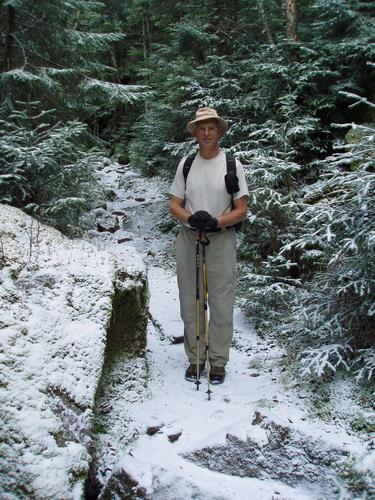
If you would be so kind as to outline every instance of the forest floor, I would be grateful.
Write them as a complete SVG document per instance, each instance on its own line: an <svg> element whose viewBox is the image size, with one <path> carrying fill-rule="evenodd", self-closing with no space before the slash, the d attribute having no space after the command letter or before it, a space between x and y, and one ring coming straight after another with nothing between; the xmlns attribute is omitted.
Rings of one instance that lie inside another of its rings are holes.
<svg viewBox="0 0 375 500"><path fill-rule="evenodd" d="M140 253L147 271L150 293L148 336L146 357L123 355L104 369L97 404L96 444L98 478L103 488L103 498L110 494L114 478L126 475L132 485L153 499L205 499L209 500L248 499L332 499L371 498L359 489L357 493L348 489L348 478L365 472L374 466L374 454L369 453L368 436L352 431L348 422L356 416L367 417L353 395L356 389L347 381L338 381L328 398L323 388L313 387L295 380L288 366L287 353L273 340L261 339L243 314L240 301L235 310L233 343L224 384L212 387L211 401L207 396L207 380L204 376L198 391L195 384L183 380L187 364L183 344L174 344L173 339L183 334L173 260L175 228L168 223L167 192L168 186L159 180L145 179L123 166L107 165L101 173L104 182L114 193L113 200L98 216L108 220L117 217L120 228L115 232L93 232L88 236L99 245L121 257L123 245L131 245Z"/></svg>

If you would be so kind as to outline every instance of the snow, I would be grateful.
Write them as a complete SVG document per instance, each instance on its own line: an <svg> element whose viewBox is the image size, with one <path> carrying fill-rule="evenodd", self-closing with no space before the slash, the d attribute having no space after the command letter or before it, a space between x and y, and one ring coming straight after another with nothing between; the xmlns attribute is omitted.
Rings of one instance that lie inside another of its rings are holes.
<svg viewBox="0 0 375 500"><path fill-rule="evenodd" d="M0 272L1 320L0 363L1 426L0 465L2 478L0 492L13 491L34 495L38 498L79 498L91 458L88 453L89 433L93 416L94 397L102 369L107 328L112 308L113 286L118 266L113 256L86 242L69 240L53 229L40 225L18 209L0 205L2 255L8 263ZM129 261L129 268L140 270L138 261Z"/></svg>
<svg viewBox="0 0 375 500"><path fill-rule="evenodd" d="M155 237L155 222L160 215L160 207L153 213L152 199L161 204L159 180L147 181L129 173L124 176L131 180L130 191L117 190L118 198L111 206L117 210L127 210L134 222L126 227L134 239L126 244L135 247L140 252L148 266L148 280L150 292L148 339L146 360L138 359L120 361L105 380L108 386L98 401L111 406L111 412L103 417L101 421L106 429L98 438L99 455L108 457L99 461L99 478L105 487L111 476L123 470L144 488L152 499L221 499L318 499L322 493L312 485L295 487L267 478L240 477L217 472L193 463L187 456L204 448L226 446L228 434L244 442L250 439L261 446L267 444L271 431L260 425L253 425L254 417L258 411L270 421L303 436L319 450L337 450L338 456L362 457L365 452L365 444L354 435L332 422L325 422L311 415L310 393L302 388L292 389L282 372L283 349L259 339L239 308L235 310L235 334L225 384L212 387L211 401L207 400L207 381L204 377L199 391L195 385L183 380L187 362L182 344L172 345L171 338L184 334L179 312L178 291L174 269L169 264L174 245L173 236ZM131 374L142 382L142 390L134 393L132 384L112 387L110 382L119 372ZM180 434L180 438L172 443L167 436ZM144 202L133 202L141 191ZM153 249L154 258L149 257L149 249ZM149 428L155 428L154 433L148 433ZM111 241L115 237L106 235ZM116 177L110 180L116 184Z"/></svg>
<svg viewBox="0 0 375 500"><path fill-rule="evenodd" d="M137 440L123 449L115 468L125 468L128 473L147 489L152 498L170 498L175 500L188 498L227 499L259 498L310 499L319 497L308 491L288 486L277 481L235 477L204 469L182 457L187 453L207 447L225 445L228 433L244 441L250 437L261 444L268 442L268 432L252 424L255 410L259 408L275 422L306 433L315 441L323 440L333 446L337 446L356 454L363 453L363 443L331 425L310 421L305 405L295 400L289 401L291 395L284 394L285 389L273 381L270 374L262 373L256 378L249 375L254 372L248 368L249 358L233 349L225 383L220 386L214 386L210 402L206 397L206 378L197 392L195 385L184 380L183 374L187 364L182 345L172 345L166 340L160 340L160 333L150 323L148 343L149 397L136 402L126 408L127 416L136 422L139 433ZM169 334L182 333L179 318L176 280L172 272L150 267L148 274L151 295L150 308L151 315L157 319L160 329ZM250 345L257 342L255 334L238 309L235 317L236 339ZM158 433L150 436L146 431L149 426L162 426ZM168 440L168 436L180 432L180 438L172 443ZM165 493L163 486L168 489L168 496L158 496ZM153 484L150 477L158 478Z"/></svg>
<svg viewBox="0 0 375 500"><path fill-rule="evenodd" d="M371 452L373 453L370 453L361 460L355 467L358 472L366 473L369 472L374 472L375 470L375 451Z"/></svg>
<svg viewBox="0 0 375 500"><path fill-rule="evenodd" d="M129 236L129 242L118 244L119 234L90 232L88 236L95 244L67 240L51 229L39 228L30 248L30 219L16 209L0 207L2 235L15 235L6 239L5 255L14 255L14 264L1 270L0 292L3 302L0 356L1 368L2 426L0 430L2 458L0 464L8 483L2 486L5 496L21 477L40 498L83 498L83 482L88 470L89 431L92 427L94 398L96 390L94 442L96 450L96 475L105 490L115 473L123 470L143 488L152 500L184 500L192 498L206 500L256 499L263 500L314 500L322 497L321 490L307 481L292 485L265 474L253 477L223 473L203 465L195 458L203 449L224 450L232 436L240 443L254 443L261 451L274 437L271 424L303 438L308 445L321 451L323 458L334 452L338 458L356 463L357 471L370 475L375 473L374 453L368 453L365 442L338 422L322 420L311 413L311 391L297 384L285 370L284 349L258 337L240 309L236 307L234 339L225 384L212 387L211 401L207 397L207 379L203 377L200 389L183 379L187 361L182 344L172 345L171 338L184 334L179 312L178 290L171 257L174 245L173 233L162 235L154 228L166 210L165 186L158 180L145 180L127 168L117 169L108 165L102 172L103 179L119 198L107 204L108 210L124 210L127 216L120 234ZM106 330L111 309L110 300L118 262L126 263L130 287L147 266L150 297L146 355L122 355L103 365ZM342 387L342 405L347 413L354 411ZM65 436L66 421L73 418L74 424ZM291 467L298 468L301 464L293 453ZM341 484L342 498L351 498ZM336 498L332 487L327 498ZM62 405L67 396L71 407ZM61 434L65 435L63 444L58 440ZM168 438L180 433L174 442Z"/></svg>

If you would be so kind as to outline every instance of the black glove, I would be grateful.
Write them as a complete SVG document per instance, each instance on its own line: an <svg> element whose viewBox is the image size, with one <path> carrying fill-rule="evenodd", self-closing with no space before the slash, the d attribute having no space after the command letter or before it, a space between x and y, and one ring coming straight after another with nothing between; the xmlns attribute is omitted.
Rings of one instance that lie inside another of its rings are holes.
<svg viewBox="0 0 375 500"><path fill-rule="evenodd" d="M204 211L198 211L189 217L188 222L191 227L195 229L204 230L212 230L218 227L218 223L217 219L211 216L208 212Z"/></svg>
<svg viewBox="0 0 375 500"><path fill-rule="evenodd" d="M211 217L211 219L207 221L203 229L205 231L210 231L215 230L218 226L218 221L215 217Z"/></svg>

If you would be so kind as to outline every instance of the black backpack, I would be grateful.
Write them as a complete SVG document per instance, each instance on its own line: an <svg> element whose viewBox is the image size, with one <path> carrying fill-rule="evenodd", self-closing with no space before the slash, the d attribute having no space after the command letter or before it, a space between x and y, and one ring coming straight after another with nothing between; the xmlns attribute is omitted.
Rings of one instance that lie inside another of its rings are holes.
<svg viewBox="0 0 375 500"><path fill-rule="evenodd" d="M233 195L239 191L239 182L236 171L236 160L233 155L229 153L225 153L226 157L226 164L227 172L224 178L227 190L227 191L232 197L232 206L233 204ZM196 156L196 152L186 158L183 167L183 174L186 185L186 180L193 162ZM242 225L242 221L232 226L238 231Z"/></svg>

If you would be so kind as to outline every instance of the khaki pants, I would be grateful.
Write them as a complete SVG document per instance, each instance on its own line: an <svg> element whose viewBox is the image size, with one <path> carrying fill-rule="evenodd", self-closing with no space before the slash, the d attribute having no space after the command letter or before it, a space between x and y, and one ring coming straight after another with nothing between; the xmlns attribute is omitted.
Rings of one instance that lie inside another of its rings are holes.
<svg viewBox="0 0 375 500"><path fill-rule="evenodd" d="M233 311L235 276L236 244L236 236L234 228L224 231L208 234L209 244L206 248L206 258L207 280L209 312L210 316L209 323L209 358L211 366L225 366L229 358L229 349L233 335ZM176 245L177 277L179 289L181 319L184 323L184 341L185 349L189 362L196 363L196 256L196 239L197 233L183 226L177 236ZM200 363L205 363L205 352L203 294L203 281L200 265ZM200 244L200 257L203 251ZM202 264L202 257L199 262Z"/></svg>

